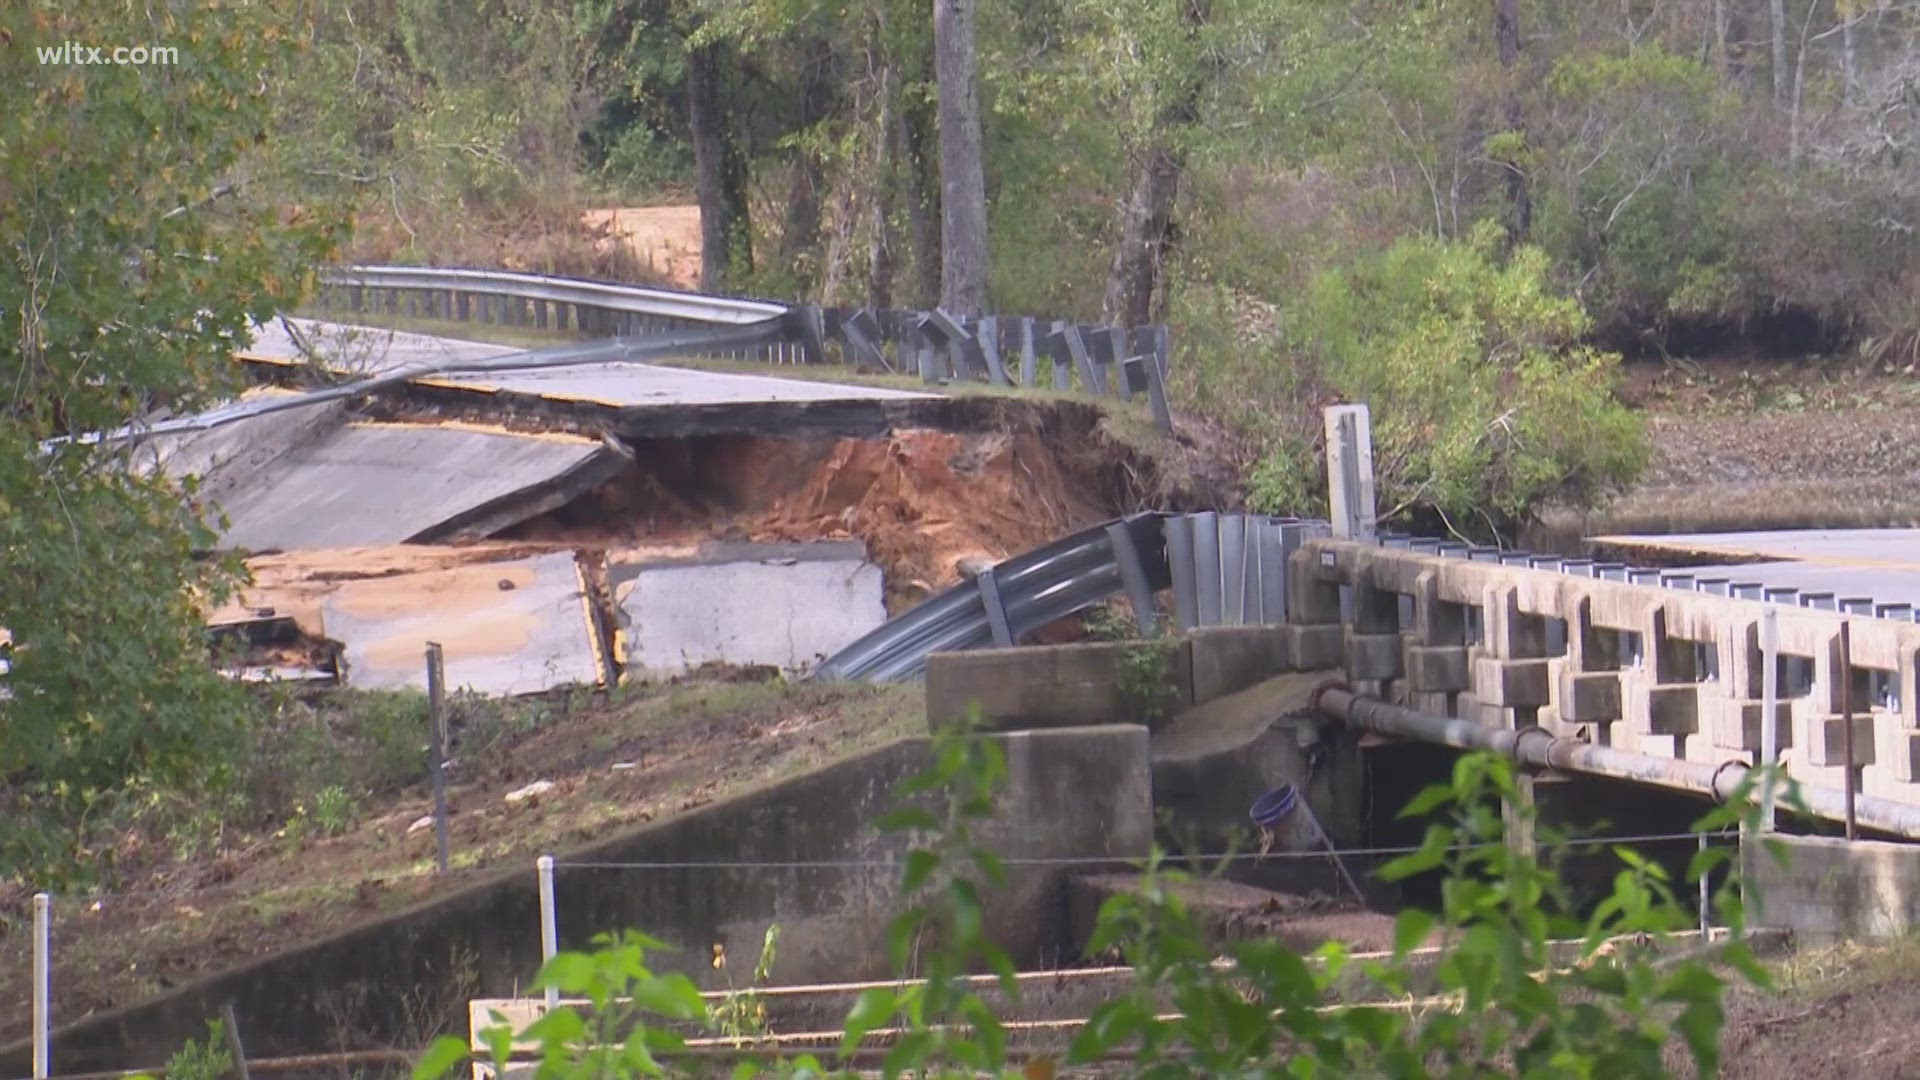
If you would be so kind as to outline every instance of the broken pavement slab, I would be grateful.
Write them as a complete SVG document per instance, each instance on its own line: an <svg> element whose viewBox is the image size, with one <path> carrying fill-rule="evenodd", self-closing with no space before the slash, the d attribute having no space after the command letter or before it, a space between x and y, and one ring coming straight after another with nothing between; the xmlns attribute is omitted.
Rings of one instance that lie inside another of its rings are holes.
<svg viewBox="0 0 1920 1080"><path fill-rule="evenodd" d="M586 583L572 552L555 552L523 558L340 583L322 602L321 617L327 636L342 643L346 685L362 689L426 688L425 647L429 641L442 645L447 687L491 696L531 693L568 685L593 685L606 681L604 642L590 603Z"/></svg>
<svg viewBox="0 0 1920 1080"><path fill-rule="evenodd" d="M735 665L773 665L789 671L809 666L878 627L885 619L883 571L868 560L865 545L855 541L778 544L714 543L689 556L609 554L608 578L622 625L622 660L631 672L654 675L673 674L711 661Z"/></svg>
<svg viewBox="0 0 1920 1080"><path fill-rule="evenodd" d="M612 477L627 459L602 441L569 434L516 432L474 424L350 421L339 404L326 404L224 424L211 430L153 438L141 446L137 463L176 475L201 476L200 497L227 519L221 545L251 551L316 549L481 538L553 509Z"/></svg>
<svg viewBox="0 0 1920 1080"><path fill-rule="evenodd" d="M866 400L879 401L942 400L941 394L733 372L719 372L621 360L580 363L557 368L456 373L415 378L416 385L541 398L621 408L670 406L675 407ZM414 365L494 359L522 351L511 347L313 320L291 319L296 334L325 358L330 371L374 376ZM259 328L252 346L241 356L281 363L303 361L307 354L278 321Z"/></svg>

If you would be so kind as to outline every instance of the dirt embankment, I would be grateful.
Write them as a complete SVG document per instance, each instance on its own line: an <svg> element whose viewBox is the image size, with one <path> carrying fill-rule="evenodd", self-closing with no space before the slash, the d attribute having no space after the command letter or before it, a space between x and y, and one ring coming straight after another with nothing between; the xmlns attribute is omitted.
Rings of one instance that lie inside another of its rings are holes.
<svg viewBox="0 0 1920 1080"><path fill-rule="evenodd" d="M999 422L978 430L903 429L882 437L723 435L637 441L631 466L590 494L500 535L501 540L596 548L691 543L706 539L757 541L859 540L886 575L889 609L897 611L959 581L969 565L996 562L1103 519L1160 506L1233 505L1238 499L1234 449L1225 442L1134 441L1098 408L1070 403L1009 401L1000 404Z"/></svg>
<svg viewBox="0 0 1920 1080"><path fill-rule="evenodd" d="M696 289L700 282L702 243L700 212L695 204L587 210L583 216L583 223L598 234L597 246L623 249L624 254L665 284L681 289Z"/></svg>
<svg viewBox="0 0 1920 1080"><path fill-rule="evenodd" d="M468 884L505 866L529 866L536 853L555 852L861 752L922 729L923 706L916 686L728 681L707 677L668 687L559 694L507 703L456 697L450 706L456 733L449 776L451 875L434 873L434 832L420 823L434 805L419 763L398 756L417 749L422 717L399 701L346 694L285 703L248 766L251 783L289 782L314 770L306 755L333 753L385 757L383 771L397 774L373 793L342 787L301 802L286 822L210 821L211 834L126 835L114 861L128 870L109 892L55 898L53 1014L63 1024L146 997ZM30 1012L28 893L0 890L0 1043L25 1036ZM337 1034L343 1048L355 1045L363 1003L343 1000ZM423 1002L422 1025L434 1025L470 988L448 984L444 1001ZM419 1045L436 1033L423 1026Z"/></svg>

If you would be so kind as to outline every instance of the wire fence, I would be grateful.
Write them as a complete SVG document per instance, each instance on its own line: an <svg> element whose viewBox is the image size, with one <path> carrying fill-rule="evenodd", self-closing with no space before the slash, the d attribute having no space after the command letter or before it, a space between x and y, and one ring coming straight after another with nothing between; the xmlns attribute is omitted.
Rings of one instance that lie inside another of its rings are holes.
<svg viewBox="0 0 1920 1080"><path fill-rule="evenodd" d="M562 940L578 945L593 933L625 927L566 925L560 913L583 910L574 902L563 909L555 897L577 899L586 879L605 874L652 876L653 883L611 889L629 898L635 928L646 930L648 898L665 893L774 897L790 894L794 875L825 874L824 882L865 875L897 879L905 865L905 848L857 856L821 858L604 859L539 857L535 864L456 867L443 874L430 869L357 881L262 888L236 882L200 886L81 890L63 895L10 896L0 900L0 1019L0 1042L32 1033L41 1047L58 1020L161 993L198 977L204 968L295 945L324 923L291 918L287 913L345 905L367 915L488 880L538 891L538 923L496 929L504 934L525 933L523 956L538 936L541 957L553 956ZM1300 869L1339 858L1367 867L1428 848L1402 844L1314 850L1211 850L1162 856L1158 865L1233 874L1259 865ZM1722 831L1576 837L1553 843L1553 848L1580 851L1610 846L1705 845L1735 841L1738 833ZM1006 856L1001 862L1011 870L1141 870L1153 860L1137 855ZM860 889L873 918L883 922L896 891ZM1500 846L1501 840L1441 848L1454 855ZM725 885L703 879L710 874L734 875ZM610 892L604 881L589 891Z"/></svg>

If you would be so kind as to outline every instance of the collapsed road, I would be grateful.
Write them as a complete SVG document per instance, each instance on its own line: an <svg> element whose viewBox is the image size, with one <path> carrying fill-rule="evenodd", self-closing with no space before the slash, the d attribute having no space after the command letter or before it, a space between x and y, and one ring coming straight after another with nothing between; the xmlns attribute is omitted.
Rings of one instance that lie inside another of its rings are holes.
<svg viewBox="0 0 1920 1080"><path fill-rule="evenodd" d="M174 418L127 441L133 467L201 477L197 497L223 548L246 555L254 581L208 620L224 638L247 645L228 670L238 678L340 683L369 689L424 686L423 644L443 645L450 688L499 695L671 675L712 662L801 670L859 638L894 612L961 579L968 565L994 562L1056 534L1131 508L1154 464L1108 438L1100 405L964 396L661 366L598 354L561 364L564 347L530 352L497 345L290 318L263 328L240 357L256 384L238 400L201 416ZM514 368L528 357L553 361L548 367Z"/></svg>

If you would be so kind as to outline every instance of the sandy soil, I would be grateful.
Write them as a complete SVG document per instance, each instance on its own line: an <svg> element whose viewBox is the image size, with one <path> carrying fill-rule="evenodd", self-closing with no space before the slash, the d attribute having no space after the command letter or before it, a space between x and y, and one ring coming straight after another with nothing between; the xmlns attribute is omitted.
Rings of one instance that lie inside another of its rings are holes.
<svg viewBox="0 0 1920 1080"><path fill-rule="evenodd" d="M603 231L602 244L626 246L636 261L662 277L668 285L685 289L695 289L699 286L702 243L698 206L654 206L588 210L582 217L588 228Z"/></svg>
<svg viewBox="0 0 1920 1080"><path fill-rule="evenodd" d="M1087 496L1089 476L1035 431L964 434L912 428L881 439L831 438L808 440L740 437L691 448L666 447L641 456L633 469L567 507L509 531L518 540L585 546L691 544L707 539L768 541L861 540L886 575L889 609L896 611L959 581L966 560L998 561L1113 513Z"/></svg>

